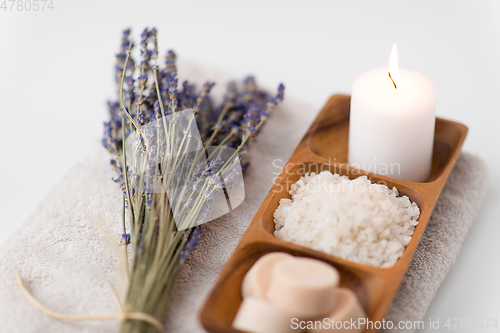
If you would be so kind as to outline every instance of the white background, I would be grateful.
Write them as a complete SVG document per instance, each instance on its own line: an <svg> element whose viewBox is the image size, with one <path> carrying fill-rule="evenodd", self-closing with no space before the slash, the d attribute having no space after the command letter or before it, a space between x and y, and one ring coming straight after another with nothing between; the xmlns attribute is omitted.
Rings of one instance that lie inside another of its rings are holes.
<svg viewBox="0 0 500 333"><path fill-rule="evenodd" d="M262 85L273 87L282 80L287 86L287 95L306 102L319 110L330 95L339 92L349 93L353 80L366 69L387 64L392 43L398 43L400 65L422 72L434 82L438 93L437 115L467 124L470 131L463 150L477 154L487 161L491 172L491 183L479 217L469 234L458 258L426 316L443 320L450 317L469 318L500 317L500 265L498 259L500 252L499 186L500 97L500 1L418 1L413 2L387 1L248 1L244 2L176 1L83 1L53 0L54 11L20 12L0 9L0 244L11 236L45 195L100 137L106 114L105 101L113 95L113 67L122 28L129 26L135 28L136 37L145 26L155 26L160 30L160 49L174 48L179 57L231 72L237 79L248 73L254 73Z"/></svg>

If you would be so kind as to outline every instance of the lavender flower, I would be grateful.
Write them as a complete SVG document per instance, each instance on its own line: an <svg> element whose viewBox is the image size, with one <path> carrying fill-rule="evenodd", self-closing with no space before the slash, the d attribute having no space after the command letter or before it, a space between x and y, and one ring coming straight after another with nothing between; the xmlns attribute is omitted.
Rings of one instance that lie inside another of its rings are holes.
<svg viewBox="0 0 500 333"><path fill-rule="evenodd" d="M121 236L120 245L129 245L130 243L130 234L122 234Z"/></svg>
<svg viewBox="0 0 500 333"><path fill-rule="evenodd" d="M176 75L177 73L176 61L177 57L173 50L169 50L167 53L166 59L166 63L165 74L172 75Z"/></svg>
<svg viewBox="0 0 500 333"><path fill-rule="evenodd" d="M198 243L201 237L202 230L201 227L195 227L192 233L183 250L181 251L180 256L180 261L181 263L185 261L187 257ZM186 231L186 234L189 234L190 231Z"/></svg>

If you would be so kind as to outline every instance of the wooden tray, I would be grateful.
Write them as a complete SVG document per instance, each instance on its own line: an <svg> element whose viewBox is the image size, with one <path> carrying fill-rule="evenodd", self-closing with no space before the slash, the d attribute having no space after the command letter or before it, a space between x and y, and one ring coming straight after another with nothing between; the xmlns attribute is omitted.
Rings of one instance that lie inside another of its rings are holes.
<svg viewBox="0 0 500 333"><path fill-rule="evenodd" d="M201 313L201 321L206 330L212 333L240 332L230 327L241 301L240 287L242 279L248 270L258 258L267 253L277 251L286 252L296 256L310 257L322 260L337 268L341 276L340 286L351 288L357 295L371 321L378 321L383 319L403 278L420 240L439 196L458 157L467 132L467 127L459 123L437 118L436 123L432 170L429 179L423 183L406 182L367 172L347 166L347 152L350 105L350 95L334 95L328 101L298 146L273 186L221 274ZM402 256L394 266L387 268L380 268L354 263L277 238L273 235L274 229L273 214L282 198L289 198L290 185L296 182L305 172L327 170L354 178L364 174L373 182L382 182L391 188L395 186L402 195L406 195L419 206L421 214L412 239Z"/></svg>

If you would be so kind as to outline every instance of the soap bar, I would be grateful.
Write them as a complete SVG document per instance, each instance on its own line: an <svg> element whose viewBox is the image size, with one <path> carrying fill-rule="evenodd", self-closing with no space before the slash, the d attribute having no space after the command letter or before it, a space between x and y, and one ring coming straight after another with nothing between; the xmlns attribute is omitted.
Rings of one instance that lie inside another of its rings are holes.
<svg viewBox="0 0 500 333"><path fill-rule="evenodd" d="M312 329L308 329L310 333L323 333L335 331L336 332L344 332L355 333L362 332L367 328L366 321L367 320L361 321L362 325L359 325L359 319L366 319L367 315L353 291L347 288L338 288L336 294L336 303L331 313L322 320L322 327ZM350 323L354 323L352 327Z"/></svg>
<svg viewBox="0 0 500 333"><path fill-rule="evenodd" d="M233 321L232 327L245 332L260 333L283 333L298 332L291 329L291 317L265 301L258 298L249 296L249 297L244 298Z"/></svg>
<svg viewBox="0 0 500 333"><path fill-rule="evenodd" d="M300 319L310 319L315 318L329 314L335 305L336 297L336 290L338 286L340 278L338 271L330 265L319 260L308 258L296 258L293 260L283 260L276 263L272 270L266 297L269 301L281 310L291 315Z"/></svg>
<svg viewBox="0 0 500 333"><path fill-rule="evenodd" d="M241 292L243 297L253 296L264 300L268 287L272 268L278 261L294 259L292 255L282 252L273 252L260 257L249 270L242 281L242 288Z"/></svg>

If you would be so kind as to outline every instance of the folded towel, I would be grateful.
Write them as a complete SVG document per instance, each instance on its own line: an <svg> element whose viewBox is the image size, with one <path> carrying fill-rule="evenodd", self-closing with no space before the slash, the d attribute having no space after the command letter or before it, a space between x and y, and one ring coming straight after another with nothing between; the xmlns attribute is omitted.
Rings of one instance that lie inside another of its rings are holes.
<svg viewBox="0 0 500 333"><path fill-rule="evenodd" d="M474 155L462 153L448 180L435 208L411 263L385 319L390 320L395 324L399 321L411 321L422 320L434 296L457 257L461 246L478 212L487 185L488 171L484 162ZM393 330L386 332L413 332L414 330Z"/></svg>
<svg viewBox="0 0 500 333"><path fill-rule="evenodd" d="M117 312L107 280L111 281L120 296L125 294L126 283L123 248L118 245L121 234L121 190L110 180L114 176L109 166L109 154L97 145L65 176L12 238L0 248L0 326L2 332L117 332L120 324L116 321L100 322L65 322L53 319L33 308L21 293L16 283L15 269L19 269L27 287L34 296L52 310L66 314L75 315ZM190 257L183 269L173 295L165 324L165 332L188 333L204 332L198 319L199 312L215 281L268 192L279 173L315 116L314 108L288 98L272 117L250 153L251 166L245 172L246 200L231 213L215 221L204 224L201 241ZM441 196L419 247L387 318L394 321L422 318L432 298L458 254L462 242L479 209L482 194L486 186L486 167L480 159L468 154L462 154ZM192 64L186 67L179 62L181 77L208 79L221 83L227 82L228 74L203 70Z"/></svg>

